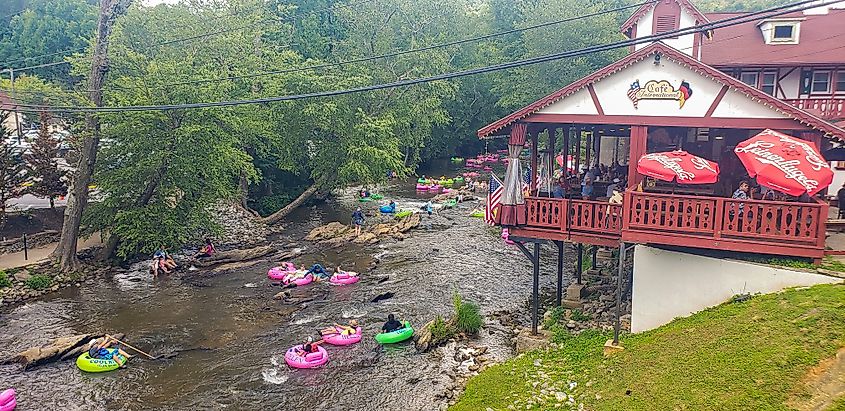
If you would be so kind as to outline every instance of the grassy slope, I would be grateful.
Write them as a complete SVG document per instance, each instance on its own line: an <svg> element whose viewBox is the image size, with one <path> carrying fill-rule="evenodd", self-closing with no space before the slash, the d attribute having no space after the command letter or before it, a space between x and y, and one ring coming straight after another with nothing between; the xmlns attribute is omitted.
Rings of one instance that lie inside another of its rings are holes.
<svg viewBox="0 0 845 411"><path fill-rule="evenodd" d="M490 368L471 380L454 410L509 409L550 409L576 407L582 403L587 410L771 410L788 409L784 402L791 396L807 396L801 381L807 370L824 358L833 356L838 348L845 345L845 284L822 286L757 297L743 303L726 304L671 323L656 330L623 337L624 351L610 358L603 358L602 345L608 338L607 334L590 333L567 339L557 351L531 353Z"/></svg>

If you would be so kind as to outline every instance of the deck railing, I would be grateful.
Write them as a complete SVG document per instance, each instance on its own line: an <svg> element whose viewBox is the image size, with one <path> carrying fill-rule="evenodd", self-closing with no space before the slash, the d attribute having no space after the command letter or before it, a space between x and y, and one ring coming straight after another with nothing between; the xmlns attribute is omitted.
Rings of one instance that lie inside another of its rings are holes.
<svg viewBox="0 0 845 411"><path fill-rule="evenodd" d="M757 246L761 252L772 253L777 247L798 248L792 255L814 256L824 254L825 228L828 205L822 202L804 203L732 199L728 198L649 193L630 191L625 193L624 206L595 201L531 197L526 199L528 215L527 228L559 233L564 240L571 234L592 235L604 239L620 238L626 241L706 248L734 247L738 251L754 252Z"/></svg>
<svg viewBox="0 0 845 411"><path fill-rule="evenodd" d="M794 106L817 115L823 119L828 120L832 120L845 118L845 95L832 98L814 98L786 99L785 101Z"/></svg>

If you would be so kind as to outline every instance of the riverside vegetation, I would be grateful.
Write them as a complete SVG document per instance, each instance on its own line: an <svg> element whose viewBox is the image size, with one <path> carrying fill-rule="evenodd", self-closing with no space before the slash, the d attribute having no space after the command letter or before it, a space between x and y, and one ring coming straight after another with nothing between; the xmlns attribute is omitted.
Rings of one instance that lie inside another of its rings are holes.
<svg viewBox="0 0 845 411"><path fill-rule="evenodd" d="M566 409L619 410L692 409L772 410L807 409L802 405L814 400L813 376L823 374L819 364L826 364L845 344L845 322L841 319L845 304L845 283L788 290L777 294L756 296L738 303L727 303L672 322L657 329L624 337L625 350L608 357L603 356L602 347L611 334L587 330L573 337L564 330L556 330L559 349L532 352L487 369L471 380L453 410L514 409ZM844 398L839 398L832 409L841 409Z"/></svg>

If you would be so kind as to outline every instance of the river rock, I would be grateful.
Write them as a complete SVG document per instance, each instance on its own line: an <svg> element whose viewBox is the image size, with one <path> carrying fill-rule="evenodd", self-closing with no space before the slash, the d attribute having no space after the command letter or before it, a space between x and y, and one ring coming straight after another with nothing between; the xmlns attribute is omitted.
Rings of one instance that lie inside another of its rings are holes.
<svg viewBox="0 0 845 411"><path fill-rule="evenodd" d="M209 267L222 264L240 262L252 260L266 256L275 252L276 250L270 246L262 246L248 249L241 249L219 252L209 258L197 260L194 265L201 267Z"/></svg>
<svg viewBox="0 0 845 411"><path fill-rule="evenodd" d="M29 271L30 270L24 269L15 273L13 276L15 280L20 282L24 282L30 279L32 276Z"/></svg>

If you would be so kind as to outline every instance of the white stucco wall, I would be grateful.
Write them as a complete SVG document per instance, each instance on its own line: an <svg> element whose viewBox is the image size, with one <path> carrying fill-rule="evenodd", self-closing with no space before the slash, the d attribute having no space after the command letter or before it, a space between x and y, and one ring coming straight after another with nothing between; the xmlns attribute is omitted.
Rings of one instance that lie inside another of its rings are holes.
<svg viewBox="0 0 845 411"><path fill-rule="evenodd" d="M688 55L692 55L694 40L694 33L689 35L681 36L675 39L667 39L661 40L666 44ZM642 38L653 34L653 26L654 6L637 22L637 27L636 38ZM679 24L679 29L691 27L695 25L695 17L684 8L681 8L681 12ZM635 45L635 49L638 50L647 46L652 43L643 43Z"/></svg>
<svg viewBox="0 0 845 411"><path fill-rule="evenodd" d="M637 244L634 253L632 316L632 333L656 328L673 320L725 302L734 295L742 293L772 293L791 287L843 282L842 279L817 274L801 272L732 260L719 259L663 250Z"/></svg>
<svg viewBox="0 0 845 411"><path fill-rule="evenodd" d="M593 84L597 96L606 115L643 116L670 116L703 117L722 88L723 84L693 71L664 56L659 65L655 65L653 58L645 59ZM687 81L694 92L682 108L677 100L640 100L636 109L627 94L631 84L638 79L642 88L651 80L667 80L676 90L683 81ZM726 95L714 114L715 117L745 118L786 118L783 114L750 100L744 94L731 90ZM539 111L546 114L598 114L587 89L583 89Z"/></svg>
<svg viewBox="0 0 845 411"><path fill-rule="evenodd" d="M778 96L779 98L788 99L792 99L799 98L799 90L801 73L801 69L796 69L780 80L780 86L784 93L784 96ZM787 73L789 69L780 69L780 76Z"/></svg>
<svg viewBox="0 0 845 411"><path fill-rule="evenodd" d="M576 114L597 115L598 111L588 90L585 88L571 95L560 101L538 111L540 113L563 114Z"/></svg>

